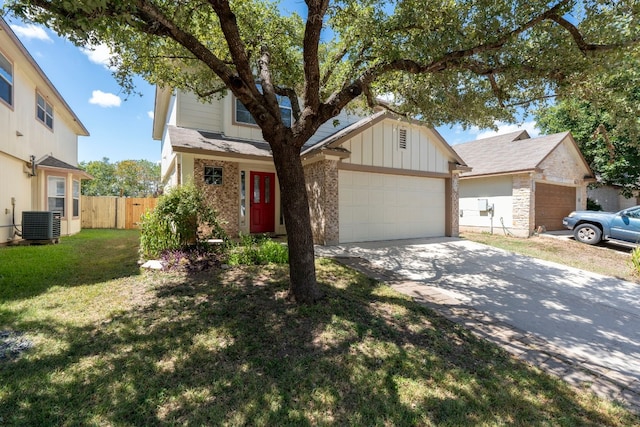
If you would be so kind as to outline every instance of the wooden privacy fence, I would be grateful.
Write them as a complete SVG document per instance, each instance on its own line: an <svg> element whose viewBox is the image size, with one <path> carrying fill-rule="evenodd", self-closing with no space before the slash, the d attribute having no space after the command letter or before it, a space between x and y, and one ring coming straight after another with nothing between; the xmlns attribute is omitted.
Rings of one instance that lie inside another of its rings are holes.
<svg viewBox="0 0 640 427"><path fill-rule="evenodd" d="M107 196L81 196L82 215L81 218L82 224L82 228L95 228L128 229L138 228L138 223L142 214L149 210L153 210L157 203L158 198L131 198Z"/></svg>

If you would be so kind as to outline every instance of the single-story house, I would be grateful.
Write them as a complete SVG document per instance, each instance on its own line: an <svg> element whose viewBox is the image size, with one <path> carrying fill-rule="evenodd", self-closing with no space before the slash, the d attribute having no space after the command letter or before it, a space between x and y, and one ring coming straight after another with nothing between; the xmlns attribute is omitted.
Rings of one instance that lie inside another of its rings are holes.
<svg viewBox="0 0 640 427"><path fill-rule="evenodd" d="M401 120L389 113L381 111L366 117L356 116L343 112L334 122L323 125L303 149L301 154L305 173L315 243L322 244L438 236L454 236L458 234L458 175L465 167L464 162L435 130L413 121ZM281 212L280 191L269 145L261 138L261 132L243 106L231 94L207 104L200 103L193 94L159 88L156 93L153 137L162 140L162 178L166 188L192 180L203 190L225 223L226 231L231 235L254 233L286 234ZM285 100L281 100L282 114L291 114Z"/></svg>
<svg viewBox="0 0 640 427"><path fill-rule="evenodd" d="M561 133L533 138L524 130L456 145L452 146L471 170L461 174L459 188L459 217L461 231L491 232L499 230L521 237L527 237L539 230L563 230L562 218L572 211L586 208L587 194L587 184L594 181L592 171L586 162L570 132Z"/></svg>

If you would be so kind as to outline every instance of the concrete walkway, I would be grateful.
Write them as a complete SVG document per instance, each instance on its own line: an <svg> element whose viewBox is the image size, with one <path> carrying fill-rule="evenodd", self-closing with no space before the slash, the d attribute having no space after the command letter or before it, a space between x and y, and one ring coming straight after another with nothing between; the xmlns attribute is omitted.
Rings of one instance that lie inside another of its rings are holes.
<svg viewBox="0 0 640 427"><path fill-rule="evenodd" d="M492 247L459 239L443 238L354 244L316 248L316 255L331 257L393 287L449 319L466 327L476 335L496 343L515 356L579 388L589 388L599 396L620 402L640 414L640 285L553 263L518 255Z"/></svg>

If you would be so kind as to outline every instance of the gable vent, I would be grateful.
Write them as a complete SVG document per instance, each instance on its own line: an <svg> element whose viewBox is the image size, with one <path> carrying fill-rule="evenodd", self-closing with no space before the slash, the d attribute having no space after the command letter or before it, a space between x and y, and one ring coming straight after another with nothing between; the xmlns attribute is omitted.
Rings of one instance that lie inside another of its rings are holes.
<svg viewBox="0 0 640 427"><path fill-rule="evenodd" d="M398 142L399 149L406 150L407 148L407 129L399 129L399 144Z"/></svg>

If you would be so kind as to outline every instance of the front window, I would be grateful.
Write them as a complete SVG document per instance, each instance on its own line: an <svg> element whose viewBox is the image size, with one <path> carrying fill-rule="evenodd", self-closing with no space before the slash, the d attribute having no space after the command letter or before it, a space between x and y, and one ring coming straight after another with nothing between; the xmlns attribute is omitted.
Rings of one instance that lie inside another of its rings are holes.
<svg viewBox="0 0 640 427"><path fill-rule="evenodd" d="M74 218L79 216L80 194L80 181L74 180L73 183L73 214Z"/></svg>
<svg viewBox="0 0 640 427"><path fill-rule="evenodd" d="M223 181L223 171L222 167L218 167L204 166L204 180L205 184L214 185L222 185Z"/></svg>
<svg viewBox="0 0 640 427"><path fill-rule="evenodd" d="M55 177L51 176L53 177L48 177L48 211L56 211L60 212L62 217L65 217L65 203L66 183L66 179L62 177Z"/></svg>
<svg viewBox="0 0 640 427"><path fill-rule="evenodd" d="M13 69L12 65L6 57L0 53L0 98L6 103L11 106L13 99Z"/></svg>
<svg viewBox="0 0 640 427"><path fill-rule="evenodd" d="M291 102L288 97L276 95L280 110L284 126L291 127L292 121L292 111ZM236 122L240 123L256 125L257 123L251 114L240 100L235 99L235 116ZM261 88L258 84L258 88L261 92Z"/></svg>
<svg viewBox="0 0 640 427"><path fill-rule="evenodd" d="M37 93L37 102L36 113L38 120L45 124L49 129L53 129L53 109L52 105L47 102L44 97Z"/></svg>

